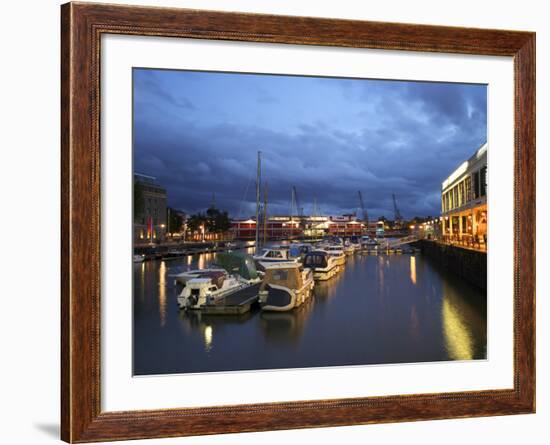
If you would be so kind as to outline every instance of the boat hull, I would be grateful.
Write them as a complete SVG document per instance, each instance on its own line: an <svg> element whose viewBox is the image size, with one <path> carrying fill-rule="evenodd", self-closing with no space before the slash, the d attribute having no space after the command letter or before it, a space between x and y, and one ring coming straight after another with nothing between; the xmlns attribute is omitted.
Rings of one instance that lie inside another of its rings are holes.
<svg viewBox="0 0 550 445"><path fill-rule="evenodd" d="M189 302L187 298L181 295L178 298L178 305L181 310L202 311L214 314L215 313L225 314L232 313L243 313L243 311L238 310L237 306L250 305L256 302L258 298L259 289L261 282L259 281L256 283L246 285L244 284L232 291L230 290L226 291L221 295L211 294L207 298L210 302L205 304Z"/></svg>
<svg viewBox="0 0 550 445"><path fill-rule="evenodd" d="M281 312L289 311L300 306L311 298L314 284L314 280L312 279L307 282L299 290L292 290L286 287L272 284L267 285L264 291L265 299L261 304L262 310L266 311Z"/></svg>
<svg viewBox="0 0 550 445"><path fill-rule="evenodd" d="M340 270L341 266L334 264L332 267L328 268L322 268L314 269L313 272L313 277L315 281L326 281L330 279L336 275Z"/></svg>

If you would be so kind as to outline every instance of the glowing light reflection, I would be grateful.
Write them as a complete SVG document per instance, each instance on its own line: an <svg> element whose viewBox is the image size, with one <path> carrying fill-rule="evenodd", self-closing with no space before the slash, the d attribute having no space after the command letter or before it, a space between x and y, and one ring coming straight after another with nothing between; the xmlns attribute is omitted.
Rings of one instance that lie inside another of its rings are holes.
<svg viewBox="0 0 550 445"><path fill-rule="evenodd" d="M164 261L162 261L159 268L159 309L160 321L161 327L165 325L166 319L167 302L166 299L166 265Z"/></svg>
<svg viewBox="0 0 550 445"><path fill-rule="evenodd" d="M204 328L203 336L204 335L205 348L207 352L211 350L212 348L213 335L213 331L212 326L208 325Z"/></svg>
<svg viewBox="0 0 550 445"><path fill-rule="evenodd" d="M416 285L417 281L416 266L416 259L414 255L411 255L410 260L410 278L413 285Z"/></svg>
<svg viewBox="0 0 550 445"><path fill-rule="evenodd" d="M474 343L472 334L465 323L464 318L456 306L451 303L448 298L444 298L442 306L443 331L445 340L446 347L452 360L471 360L474 356Z"/></svg>
<svg viewBox="0 0 550 445"><path fill-rule="evenodd" d="M379 290L382 291L383 291L384 285L384 272L383 268L384 264L384 259L380 256L378 259L378 270Z"/></svg>

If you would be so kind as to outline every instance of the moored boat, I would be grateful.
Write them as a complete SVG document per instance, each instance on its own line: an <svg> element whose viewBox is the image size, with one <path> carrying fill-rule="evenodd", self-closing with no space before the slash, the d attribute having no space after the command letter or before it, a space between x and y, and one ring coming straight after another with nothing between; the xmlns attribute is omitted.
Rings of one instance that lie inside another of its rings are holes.
<svg viewBox="0 0 550 445"><path fill-rule="evenodd" d="M297 260L302 261L306 254L314 250L314 246L308 243L292 243L289 247L289 253L290 257L294 259L299 259Z"/></svg>
<svg viewBox="0 0 550 445"><path fill-rule="evenodd" d="M378 245L378 242L369 236L368 235L364 235L361 239L361 245L364 247L373 247Z"/></svg>
<svg viewBox="0 0 550 445"><path fill-rule="evenodd" d="M314 280L327 280L336 275L340 268L336 261L334 256L331 256L326 250L315 250L305 255L303 263L304 267L312 269Z"/></svg>
<svg viewBox="0 0 550 445"><path fill-rule="evenodd" d="M290 254L290 249L276 248L263 248L260 254L253 256L253 259L258 262L268 263L283 262L297 262L299 258L292 258Z"/></svg>
<svg viewBox="0 0 550 445"><path fill-rule="evenodd" d="M264 264L265 270L265 275L260 287L259 298L262 310L267 311L289 311L301 305L311 297L314 284L314 280L312 270L308 268L304 268L297 262L276 263Z"/></svg>
<svg viewBox="0 0 550 445"><path fill-rule="evenodd" d="M355 253L356 249L354 245L349 244L345 244L342 249L345 255L352 255Z"/></svg>
<svg viewBox="0 0 550 445"><path fill-rule="evenodd" d="M361 239L357 236L351 236L348 241L349 245L353 247L354 249L354 253L360 250L361 250Z"/></svg>
<svg viewBox="0 0 550 445"><path fill-rule="evenodd" d="M183 286L177 298L180 309L189 310L205 310L227 306L239 306L245 304L250 305L252 300L257 300L261 279L256 270L254 262L250 256L243 253L220 253L216 261L218 266L212 268L185 272L176 276L175 281ZM226 311L226 313L238 313L238 311ZM220 309L219 313L224 313Z"/></svg>
<svg viewBox="0 0 550 445"><path fill-rule="evenodd" d="M225 269L214 267L209 268L189 270L178 274L173 276L177 294L180 295L185 287L189 281L193 279L204 278L211 278L215 280L221 279L220 276L224 279L228 277L228 273Z"/></svg>
<svg viewBox="0 0 550 445"><path fill-rule="evenodd" d="M346 261L346 254L344 248L344 246L338 245L331 245L333 246L329 246L324 249L329 255L333 257L335 261L338 266L344 266Z"/></svg>

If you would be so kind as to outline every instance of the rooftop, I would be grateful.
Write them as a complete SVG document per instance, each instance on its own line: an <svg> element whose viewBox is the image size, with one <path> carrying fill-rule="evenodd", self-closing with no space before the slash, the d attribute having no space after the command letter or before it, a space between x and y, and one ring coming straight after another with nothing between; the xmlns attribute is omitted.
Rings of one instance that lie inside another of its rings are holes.
<svg viewBox="0 0 550 445"><path fill-rule="evenodd" d="M442 189L445 189L455 181L468 171L469 167L474 164L478 160L486 153L488 145L486 141L482 146L479 147L476 151L469 159L465 161L446 178L442 183Z"/></svg>

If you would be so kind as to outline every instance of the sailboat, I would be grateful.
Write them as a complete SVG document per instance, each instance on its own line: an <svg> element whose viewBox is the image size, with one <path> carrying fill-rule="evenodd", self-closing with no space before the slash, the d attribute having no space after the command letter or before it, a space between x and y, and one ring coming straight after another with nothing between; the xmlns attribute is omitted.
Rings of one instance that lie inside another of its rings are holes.
<svg viewBox="0 0 550 445"><path fill-rule="evenodd" d="M256 217L255 240L255 253L258 254L260 246L260 201L261 167L261 151L257 151L257 168L256 191Z"/></svg>

